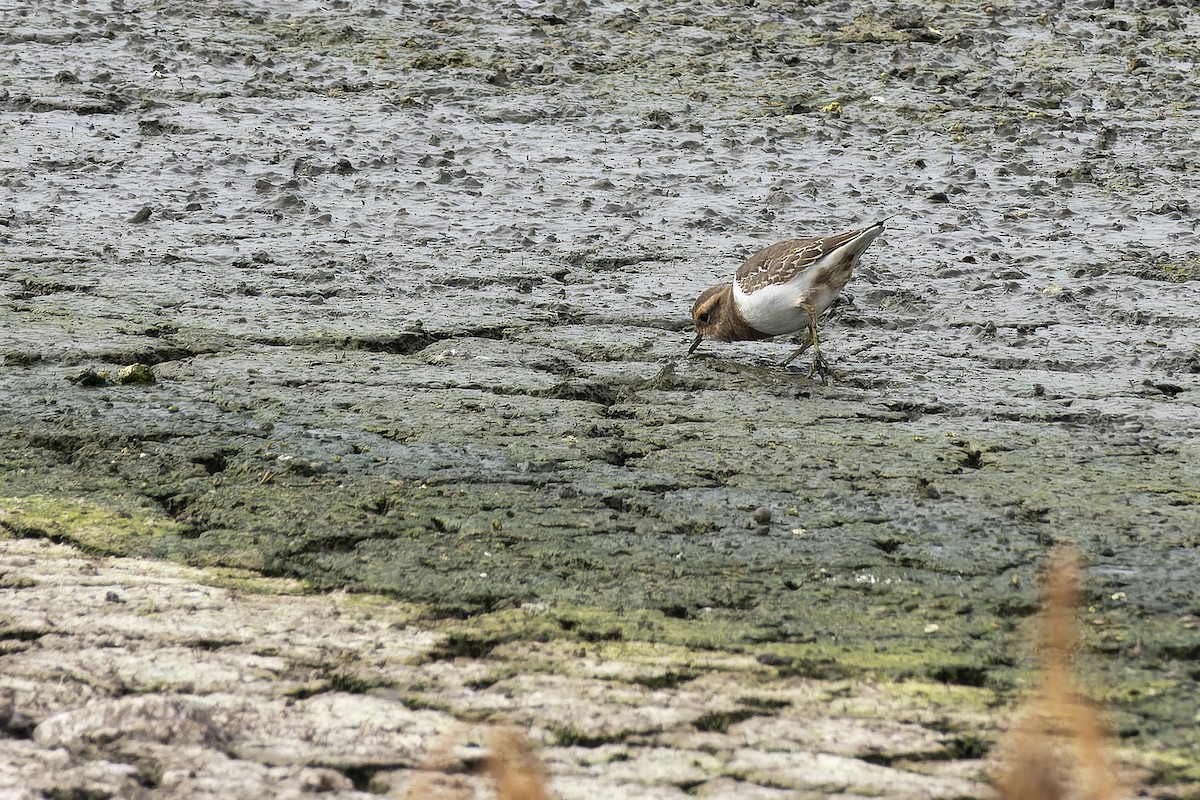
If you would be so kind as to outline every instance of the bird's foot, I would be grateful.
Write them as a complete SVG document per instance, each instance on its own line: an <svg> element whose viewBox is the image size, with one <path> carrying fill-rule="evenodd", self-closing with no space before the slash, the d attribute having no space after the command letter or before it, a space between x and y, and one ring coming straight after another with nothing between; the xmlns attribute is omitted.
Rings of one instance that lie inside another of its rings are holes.
<svg viewBox="0 0 1200 800"><path fill-rule="evenodd" d="M814 351L812 363L808 375L809 379L819 374L819 379L823 385L828 385L831 371L827 362L821 354L819 348Z"/></svg>

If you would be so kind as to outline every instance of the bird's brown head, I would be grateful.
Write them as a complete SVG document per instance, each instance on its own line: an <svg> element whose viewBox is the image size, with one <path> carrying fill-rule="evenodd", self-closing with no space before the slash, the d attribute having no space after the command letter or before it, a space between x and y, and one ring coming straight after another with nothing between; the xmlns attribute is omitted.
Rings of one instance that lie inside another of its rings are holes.
<svg viewBox="0 0 1200 800"><path fill-rule="evenodd" d="M734 334L732 323L733 302L732 285L727 283L711 287L703 292L695 302L692 308L692 318L697 334L688 352L693 353L704 338L720 341L732 341Z"/></svg>

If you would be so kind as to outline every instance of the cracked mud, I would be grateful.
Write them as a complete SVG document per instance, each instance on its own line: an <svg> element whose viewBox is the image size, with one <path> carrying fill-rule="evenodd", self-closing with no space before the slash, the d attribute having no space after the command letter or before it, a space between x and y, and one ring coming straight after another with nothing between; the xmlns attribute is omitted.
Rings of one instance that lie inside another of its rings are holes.
<svg viewBox="0 0 1200 800"><path fill-rule="evenodd" d="M1195 20L1187 6L1090 4L1051 13L1033 4L754 3L733 5L546 2L481 8L447 3L121 3L0 5L0 36L9 62L0 78L0 431L3 435L0 523L16 553L44 538L88 555L163 559L203 569L197 587L237 569L376 599L430 638L384 660L504 668L511 691L412 690L440 716L417 720L394 768L411 768L417 745L455 719L531 724L539 744L593 749L594 763L548 761L558 789L586 796L605 780L630 793L835 792L829 757L893 771L853 785L860 794L944 796L975 792L999 714L1029 682L1026 622L1036 606L1036 572L1054 543L1077 543L1086 558L1086 672L1138 774L1163 791L1200 780L1197 555L1200 542L1200 248L1196 245ZM68 615L113 612L69 593L32 628L19 621L45 577L37 549L6 566L0 629L13 711L12 747L54 749L86 702L181 691L201 705L177 709L186 746L260 765L262 782L358 792L377 753L338 763L327 753L262 754L231 682L202 675L121 681L63 660L48 643ZM711 344L686 359L690 302L759 247L790 236L834 233L896 213L821 329L831 385L810 381L806 361L776 369L792 342ZM884 757L835 749L817 726L782 747L739 688L687 699L687 686L741 675L774 687L847 682L859 693L915 691L933 708L962 702L982 740L936 745L962 785L894 765L926 745L927 729ZM598 666L573 685L572 648L621 663L619 650L664 652L663 695L631 697ZM361 641L344 668L304 697L371 698L396 688L359 662ZM615 706L662 705L653 721L600 714L568 729L551 723L609 687ZM260 670L218 630L178 643L181 660L230 651L217 676ZM700 752L659 782L634 767L674 746ZM674 738L737 729L748 746L723 756ZM278 704L296 688L265 680L257 696ZM281 594L280 604L333 601Z"/></svg>

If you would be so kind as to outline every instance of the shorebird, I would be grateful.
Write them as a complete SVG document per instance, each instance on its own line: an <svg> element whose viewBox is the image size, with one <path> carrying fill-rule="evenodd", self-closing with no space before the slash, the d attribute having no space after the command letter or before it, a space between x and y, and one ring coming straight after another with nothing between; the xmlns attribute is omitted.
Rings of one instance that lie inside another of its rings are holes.
<svg viewBox="0 0 1200 800"><path fill-rule="evenodd" d="M731 283L718 284L702 292L692 307L692 317L697 334L687 354L693 353L704 338L724 342L766 339L807 329L808 339L779 365L784 367L812 346L814 354L810 377L819 369L825 374L825 363L820 354L817 322L821 314L833 303L849 280L860 256L884 229L886 218L867 227L831 236L791 239L774 244L754 254L738 268Z"/></svg>

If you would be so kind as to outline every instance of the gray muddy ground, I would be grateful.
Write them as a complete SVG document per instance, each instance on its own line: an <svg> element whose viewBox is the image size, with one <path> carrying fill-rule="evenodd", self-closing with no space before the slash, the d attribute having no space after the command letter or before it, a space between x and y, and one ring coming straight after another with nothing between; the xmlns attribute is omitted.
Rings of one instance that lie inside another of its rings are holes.
<svg viewBox="0 0 1200 800"><path fill-rule="evenodd" d="M430 658L478 658L531 641L665 645L749 656L781 677L967 688L1005 709L1028 680L1025 623L1036 604L1035 573L1054 543L1079 544L1088 570L1086 674L1144 780L1163 787L1199 780L1200 576L1200 244L1196 243L1200 22L1188 4L783 3L315 3L101 2L0 3L0 335L5 528L9 537L48 537L94 554L165 558L205 568L239 568L414 604L443 637ZM775 365L794 343L708 344L686 359L690 302L757 248L789 236L838 232L896 213L823 328L823 351L835 370L829 386ZM9 649L38 649L40 636L13 636ZM587 742L623 742L623 730Z"/></svg>

